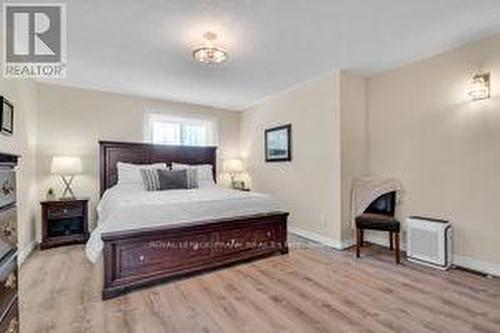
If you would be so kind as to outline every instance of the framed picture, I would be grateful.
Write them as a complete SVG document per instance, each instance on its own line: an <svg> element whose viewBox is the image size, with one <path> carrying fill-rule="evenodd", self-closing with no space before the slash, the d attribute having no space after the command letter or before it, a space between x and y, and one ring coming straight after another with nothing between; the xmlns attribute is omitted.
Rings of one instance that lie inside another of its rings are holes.
<svg viewBox="0 0 500 333"><path fill-rule="evenodd" d="M291 124L286 125L267 129L265 131L265 158L266 162L272 162L291 161L292 157L291 154Z"/></svg>
<svg viewBox="0 0 500 333"><path fill-rule="evenodd" d="M0 97L0 132L6 135L11 135L13 134L14 126L14 108L12 104L4 97Z"/></svg>

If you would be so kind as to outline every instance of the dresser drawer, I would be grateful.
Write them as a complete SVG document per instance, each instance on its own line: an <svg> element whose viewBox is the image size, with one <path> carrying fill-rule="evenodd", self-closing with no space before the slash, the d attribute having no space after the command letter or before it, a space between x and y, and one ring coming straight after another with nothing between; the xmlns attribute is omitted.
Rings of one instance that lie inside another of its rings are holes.
<svg viewBox="0 0 500 333"><path fill-rule="evenodd" d="M13 256L5 263L0 267L0 317L7 311L8 307L16 296L18 288L17 263L16 257Z"/></svg>
<svg viewBox="0 0 500 333"><path fill-rule="evenodd" d="M66 204L62 205L52 205L47 208L47 215L48 219L57 219L64 218L79 217L83 215L84 209L83 205L79 204Z"/></svg>
<svg viewBox="0 0 500 333"><path fill-rule="evenodd" d="M17 211L16 206L12 206L9 208L0 210L0 242L2 250L0 250L0 257L5 254L3 250L7 244L12 248L15 248L17 245Z"/></svg>
<svg viewBox="0 0 500 333"><path fill-rule="evenodd" d="M19 331L19 317L18 302L16 297L11 304L5 315L2 319L0 323L0 332L5 333L18 333Z"/></svg>

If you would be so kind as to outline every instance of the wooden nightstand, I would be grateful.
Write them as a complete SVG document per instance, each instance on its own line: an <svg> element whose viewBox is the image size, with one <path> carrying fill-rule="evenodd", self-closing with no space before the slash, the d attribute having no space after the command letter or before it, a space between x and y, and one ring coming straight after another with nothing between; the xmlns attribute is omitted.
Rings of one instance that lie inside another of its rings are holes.
<svg viewBox="0 0 500 333"><path fill-rule="evenodd" d="M69 200L41 201L42 215L42 242L39 248L45 249L61 245L80 243L84 243L88 238L88 199L73 199Z"/></svg>

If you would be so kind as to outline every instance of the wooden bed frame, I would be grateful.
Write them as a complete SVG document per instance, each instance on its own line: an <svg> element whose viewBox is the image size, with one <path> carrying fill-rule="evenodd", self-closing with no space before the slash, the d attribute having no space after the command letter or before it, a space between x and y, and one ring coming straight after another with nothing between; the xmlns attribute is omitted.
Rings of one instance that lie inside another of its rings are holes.
<svg viewBox="0 0 500 333"><path fill-rule="evenodd" d="M270 213L224 219L210 220L196 223L155 228L103 233L102 237L104 244L104 285L101 298L106 299L118 296L135 288L228 265L278 253L284 254L288 253L287 240L287 212L275 212ZM117 162L144 164L164 162L169 165L173 162L189 164L211 164L216 175L216 147L198 147L155 145L139 143L100 141L100 194L117 183Z"/></svg>

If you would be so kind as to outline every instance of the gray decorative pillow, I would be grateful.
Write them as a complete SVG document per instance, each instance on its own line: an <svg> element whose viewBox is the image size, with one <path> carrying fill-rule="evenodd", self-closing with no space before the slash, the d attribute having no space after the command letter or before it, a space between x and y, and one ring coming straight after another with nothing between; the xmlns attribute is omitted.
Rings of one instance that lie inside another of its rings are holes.
<svg viewBox="0 0 500 333"><path fill-rule="evenodd" d="M198 180L197 169L192 168L186 169L185 170L187 173L187 184L189 189L198 188Z"/></svg>
<svg viewBox="0 0 500 333"><path fill-rule="evenodd" d="M160 170L156 170L158 176L159 182L159 190L185 189L189 188L188 185L188 176L186 170L162 170L158 169Z"/></svg>
<svg viewBox="0 0 500 333"><path fill-rule="evenodd" d="M142 177L143 183L144 186L147 191L156 191L160 190L160 183L157 171L157 169L144 168L139 170Z"/></svg>

